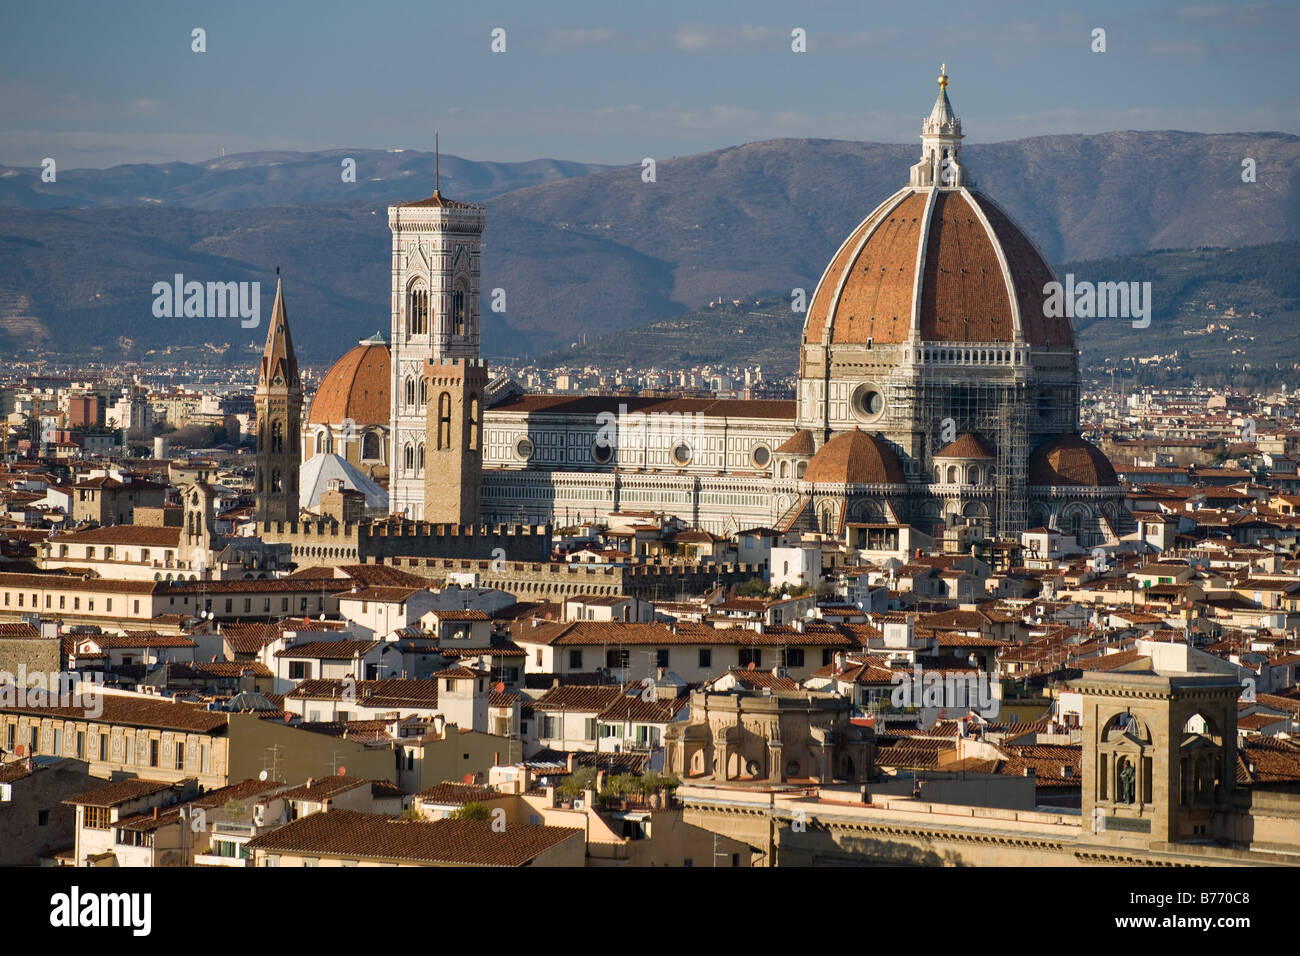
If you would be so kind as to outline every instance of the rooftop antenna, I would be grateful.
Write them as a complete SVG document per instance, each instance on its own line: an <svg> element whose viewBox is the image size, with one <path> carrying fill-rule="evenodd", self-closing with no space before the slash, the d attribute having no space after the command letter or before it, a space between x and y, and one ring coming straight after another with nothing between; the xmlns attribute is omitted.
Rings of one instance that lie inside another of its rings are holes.
<svg viewBox="0 0 1300 956"><path fill-rule="evenodd" d="M439 137L438 133L435 129L435 195L440 194L440 160Z"/></svg>

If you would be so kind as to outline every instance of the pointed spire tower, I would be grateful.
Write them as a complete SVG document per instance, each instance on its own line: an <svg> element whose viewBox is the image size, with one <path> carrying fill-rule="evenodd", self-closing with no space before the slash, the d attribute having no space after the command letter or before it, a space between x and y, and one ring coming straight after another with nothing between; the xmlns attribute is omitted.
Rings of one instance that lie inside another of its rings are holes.
<svg viewBox="0 0 1300 956"><path fill-rule="evenodd" d="M282 284L277 267L277 288L255 395L257 423L257 443L255 485L257 522L261 527L270 522L295 522L299 513L298 480L301 452L302 387L284 302Z"/></svg>
<svg viewBox="0 0 1300 956"><path fill-rule="evenodd" d="M920 162L911 168L910 185L914 187L937 186L943 188L958 188L973 185L960 160L961 141L963 137L960 119L956 116L946 92L949 80L944 63L938 76L939 92L931 113L922 123L922 157Z"/></svg>

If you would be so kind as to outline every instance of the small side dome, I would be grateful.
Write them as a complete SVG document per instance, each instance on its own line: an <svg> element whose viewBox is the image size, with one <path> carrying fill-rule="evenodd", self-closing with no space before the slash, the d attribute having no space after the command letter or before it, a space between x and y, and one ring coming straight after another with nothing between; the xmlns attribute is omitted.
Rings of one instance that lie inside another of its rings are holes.
<svg viewBox="0 0 1300 956"><path fill-rule="evenodd" d="M1070 486L1105 487L1116 486L1120 483L1111 462L1098 448L1077 435L1061 435L1040 446L1031 456L1028 469L1028 483L1032 486Z"/></svg>
<svg viewBox="0 0 1300 956"><path fill-rule="evenodd" d="M807 429L800 429L775 450L775 454L786 454L811 456L815 450L814 440L811 431Z"/></svg>
<svg viewBox="0 0 1300 956"><path fill-rule="evenodd" d="M837 484L901 484L905 482L903 470L894 452L883 440L856 429L837 435L823 445L812 458L803 477L806 483Z"/></svg>
<svg viewBox="0 0 1300 956"><path fill-rule="evenodd" d="M937 451L933 453L932 458L971 459L986 459L993 460L996 455L976 436L965 432Z"/></svg>

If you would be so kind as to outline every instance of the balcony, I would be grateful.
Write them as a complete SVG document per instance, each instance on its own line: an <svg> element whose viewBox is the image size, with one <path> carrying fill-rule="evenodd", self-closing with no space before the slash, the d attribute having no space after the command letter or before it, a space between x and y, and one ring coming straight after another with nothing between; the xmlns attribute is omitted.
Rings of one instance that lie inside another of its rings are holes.
<svg viewBox="0 0 1300 956"><path fill-rule="evenodd" d="M242 868L250 867L254 864L251 859L243 857L231 857L212 854L198 854L195 858L195 865L201 865Z"/></svg>

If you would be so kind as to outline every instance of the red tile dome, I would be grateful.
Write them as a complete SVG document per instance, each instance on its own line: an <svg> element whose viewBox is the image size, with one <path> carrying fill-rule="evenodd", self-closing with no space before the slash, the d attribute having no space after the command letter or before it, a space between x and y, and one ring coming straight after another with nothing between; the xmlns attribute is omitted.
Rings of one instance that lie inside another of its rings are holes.
<svg viewBox="0 0 1300 956"><path fill-rule="evenodd" d="M856 429L834 436L819 449L809 462L802 480L808 483L835 484L901 484L905 482L904 472L894 452L882 439Z"/></svg>
<svg viewBox="0 0 1300 956"><path fill-rule="evenodd" d="M309 424L339 425L350 418L357 427L373 425L388 425L390 421L390 347L377 335L360 343L341 357L325 375L313 399L308 417Z"/></svg>
<svg viewBox="0 0 1300 956"><path fill-rule="evenodd" d="M822 276L809 307L803 338L804 344L892 344L906 342L914 321L924 342L1013 343L1019 328L1029 346L1074 347L1069 319L1044 316L1044 285L1055 280L1051 269L1023 232L988 198L970 189L906 188L889 199L862 222L841 247Z"/></svg>
<svg viewBox="0 0 1300 956"><path fill-rule="evenodd" d="M1028 468L1028 484L1032 486L1068 486L1109 487L1119 485L1119 480L1111 462L1097 447L1076 435L1062 435L1043 444L1031 455Z"/></svg>

